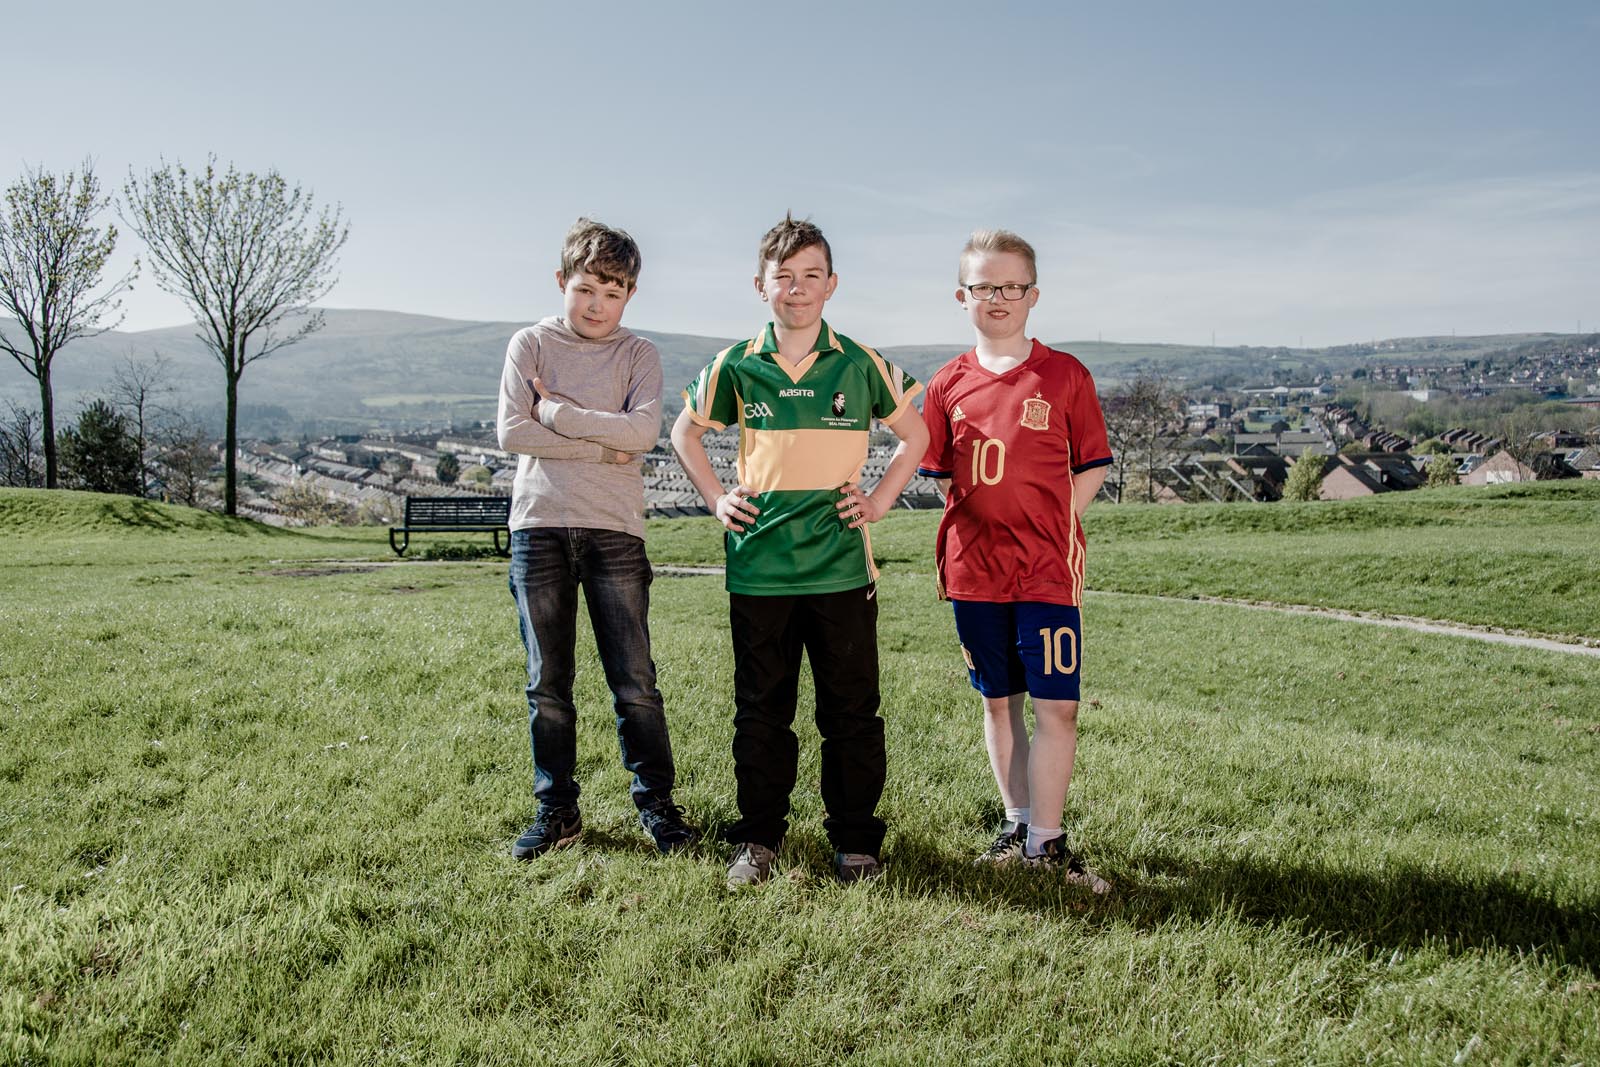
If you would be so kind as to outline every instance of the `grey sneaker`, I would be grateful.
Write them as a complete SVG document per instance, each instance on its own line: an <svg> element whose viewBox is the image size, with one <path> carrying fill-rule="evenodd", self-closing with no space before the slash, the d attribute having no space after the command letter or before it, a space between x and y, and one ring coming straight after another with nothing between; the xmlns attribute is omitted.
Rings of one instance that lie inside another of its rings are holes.
<svg viewBox="0 0 1600 1067"><path fill-rule="evenodd" d="M1098 895L1107 894L1111 888L1111 884L1087 867L1080 858L1066 846L1065 836L1045 842L1039 855L1030 857L1024 853L1023 861L1027 866L1061 870L1065 881L1086 887Z"/></svg>
<svg viewBox="0 0 1600 1067"><path fill-rule="evenodd" d="M872 880L882 876L883 867L878 857L870 854L837 852L834 855L834 867L837 878L844 883Z"/></svg>
<svg viewBox="0 0 1600 1067"><path fill-rule="evenodd" d="M1002 822L1000 831L990 846L974 860L975 865L1007 865L1016 863L1022 860L1028 827L1026 823L1013 822L1008 820Z"/></svg>
<svg viewBox="0 0 1600 1067"><path fill-rule="evenodd" d="M513 845L512 854L516 860L531 860L553 849L569 845L577 840L581 832L581 818L576 808L552 808L541 804L534 823L522 833Z"/></svg>
<svg viewBox="0 0 1600 1067"><path fill-rule="evenodd" d="M639 823L652 838L659 852L666 854L687 848L699 840L700 832L683 821L684 808L666 800L639 811Z"/></svg>
<svg viewBox="0 0 1600 1067"><path fill-rule="evenodd" d="M771 869L776 857L775 851L751 841L737 845L727 871L727 885L730 890L757 885L771 878Z"/></svg>

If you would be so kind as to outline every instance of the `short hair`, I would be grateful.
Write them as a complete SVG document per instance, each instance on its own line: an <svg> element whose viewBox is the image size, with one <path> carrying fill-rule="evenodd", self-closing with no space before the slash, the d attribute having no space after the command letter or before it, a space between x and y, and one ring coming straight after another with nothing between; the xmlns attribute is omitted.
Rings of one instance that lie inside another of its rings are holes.
<svg viewBox="0 0 1600 1067"><path fill-rule="evenodd" d="M591 275L606 283L634 288L642 268L642 258L637 245L631 236L624 231L612 228L587 217L580 217L569 230L564 238L561 256L561 268L564 276L569 278L579 272Z"/></svg>
<svg viewBox="0 0 1600 1067"><path fill-rule="evenodd" d="M1031 276L1030 284L1037 283L1036 253L1030 243L1014 232L1002 229L980 229L973 232L962 251L959 264L958 284L965 285L966 272L973 256L988 253L1012 253L1022 256L1027 262Z"/></svg>
<svg viewBox="0 0 1600 1067"><path fill-rule="evenodd" d="M764 273L766 262L781 263L807 247L820 246L824 252L829 274L833 274L831 248L819 227L809 220L795 220L791 212L787 212L784 220L770 229L762 238L758 251L758 274Z"/></svg>

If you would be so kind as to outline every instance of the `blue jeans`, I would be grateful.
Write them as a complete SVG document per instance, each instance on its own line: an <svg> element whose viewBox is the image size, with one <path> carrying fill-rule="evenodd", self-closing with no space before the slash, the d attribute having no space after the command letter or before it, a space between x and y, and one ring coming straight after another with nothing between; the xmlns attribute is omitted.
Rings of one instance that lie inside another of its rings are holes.
<svg viewBox="0 0 1600 1067"><path fill-rule="evenodd" d="M527 697L534 771L534 796L546 807L575 807L580 793L576 778L576 713L573 701L578 592L581 585L600 658L613 699L623 766L633 774L632 797L640 809L671 800L675 774L662 701L650 652L648 609L652 573L641 538L615 531L581 528L534 528L512 532L509 587L518 609L520 634L527 654Z"/></svg>

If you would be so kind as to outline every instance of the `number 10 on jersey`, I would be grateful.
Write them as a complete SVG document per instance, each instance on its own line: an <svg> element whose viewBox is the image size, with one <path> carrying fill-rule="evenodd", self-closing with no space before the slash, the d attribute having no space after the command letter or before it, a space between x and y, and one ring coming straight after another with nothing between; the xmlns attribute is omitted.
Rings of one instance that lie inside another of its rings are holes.
<svg viewBox="0 0 1600 1067"><path fill-rule="evenodd" d="M996 485L1003 479L1005 454L1004 442L998 439L984 439L978 438L973 441L971 484Z"/></svg>

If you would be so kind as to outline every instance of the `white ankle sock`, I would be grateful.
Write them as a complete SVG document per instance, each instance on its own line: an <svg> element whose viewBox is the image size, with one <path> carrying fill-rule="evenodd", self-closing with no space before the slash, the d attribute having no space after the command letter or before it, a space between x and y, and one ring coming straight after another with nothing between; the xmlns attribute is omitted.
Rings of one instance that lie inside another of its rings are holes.
<svg viewBox="0 0 1600 1067"><path fill-rule="evenodd" d="M1059 828L1040 828L1030 825L1027 835L1023 853L1028 856L1036 856L1040 854L1046 842L1063 836L1064 831Z"/></svg>
<svg viewBox="0 0 1600 1067"><path fill-rule="evenodd" d="M1030 816L1030 807L1021 807L1019 808L1006 808L1004 814L1005 820L1018 824L1028 824Z"/></svg>

